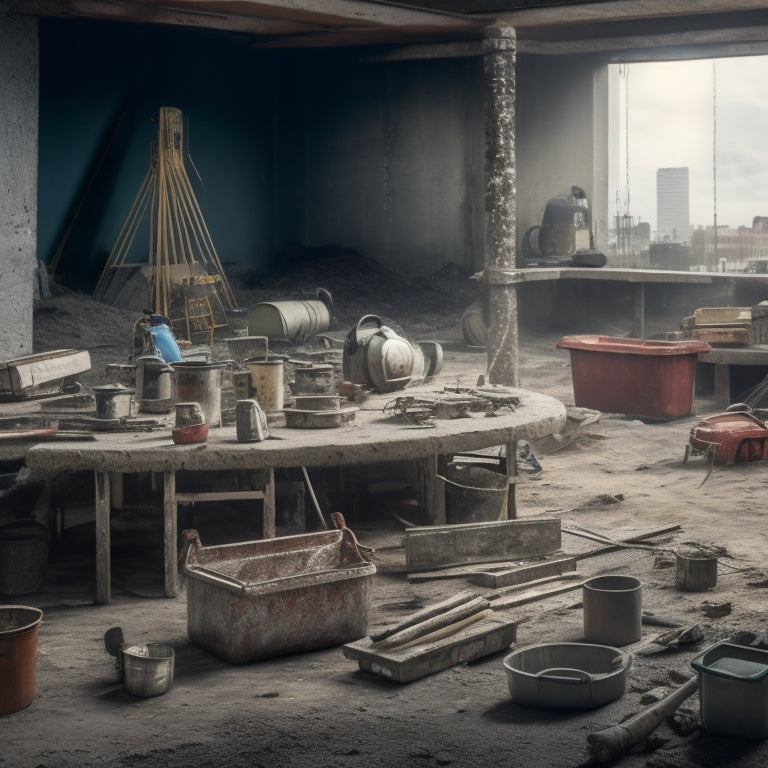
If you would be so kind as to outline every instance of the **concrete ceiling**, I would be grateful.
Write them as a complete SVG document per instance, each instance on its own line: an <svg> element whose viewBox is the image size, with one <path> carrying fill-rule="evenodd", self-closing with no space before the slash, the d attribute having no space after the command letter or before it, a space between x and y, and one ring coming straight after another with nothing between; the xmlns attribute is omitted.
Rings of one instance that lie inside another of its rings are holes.
<svg viewBox="0 0 768 768"><path fill-rule="evenodd" d="M517 28L519 52L558 55L597 52L614 61L768 53L768 2L761 0L600 0L589 2L574 0L412 0L407 4L375 0L0 0L0 8L15 13L60 17L83 17L226 30L251 35L255 47L280 48L400 45L400 56L476 55L484 27L503 25Z"/></svg>

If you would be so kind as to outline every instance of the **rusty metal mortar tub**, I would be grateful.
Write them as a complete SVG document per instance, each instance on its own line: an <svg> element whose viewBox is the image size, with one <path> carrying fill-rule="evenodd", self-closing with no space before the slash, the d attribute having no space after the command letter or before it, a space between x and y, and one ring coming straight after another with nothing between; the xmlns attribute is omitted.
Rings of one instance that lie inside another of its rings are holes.
<svg viewBox="0 0 768 768"><path fill-rule="evenodd" d="M248 663L276 656L336 646L361 638L366 634L372 582L376 567L361 557L350 530L346 529L213 546L191 546L186 555L188 635L192 642L231 663Z"/></svg>

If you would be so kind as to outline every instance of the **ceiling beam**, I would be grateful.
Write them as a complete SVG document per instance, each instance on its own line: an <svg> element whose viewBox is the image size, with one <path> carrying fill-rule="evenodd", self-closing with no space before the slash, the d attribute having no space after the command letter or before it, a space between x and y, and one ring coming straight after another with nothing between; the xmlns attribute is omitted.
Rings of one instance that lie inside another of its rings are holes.
<svg viewBox="0 0 768 768"><path fill-rule="evenodd" d="M462 28L470 21L463 15L421 8L380 0L166 0L163 4L181 8L204 7L211 10L221 7L239 15L254 15L264 18L287 17L324 24L348 24L366 26L376 26ZM153 0L141 0L153 4L160 4Z"/></svg>
<svg viewBox="0 0 768 768"><path fill-rule="evenodd" d="M702 30L663 34L656 34L646 31L636 36L611 37L562 41L544 41L518 38L518 52L556 55L590 53L614 51L620 56L622 51L683 46L761 44L768 41L768 26L753 26L737 28Z"/></svg>
<svg viewBox="0 0 768 768"><path fill-rule="evenodd" d="M67 17L85 17L206 27L235 29L262 34L329 28L408 28L412 27L445 32L479 26L482 22L469 17L372 0L297 0L3 0L0 5L17 14Z"/></svg>
<svg viewBox="0 0 768 768"><path fill-rule="evenodd" d="M496 14L497 23L504 23L517 28L555 26L564 26L572 24L640 20L649 20L661 18L713 14L766 9L766 0L612 0L607 2L585 3L564 3L542 7L517 10L503 11Z"/></svg>
<svg viewBox="0 0 768 768"><path fill-rule="evenodd" d="M235 17L199 10L195 12L182 12L157 5L150 7L143 3L115 2L108 0L69 0L65 2L58 0L11 0L0 3L0 9L5 8L9 13L45 17L71 18L75 17L202 28L262 35L281 35L301 33L321 29L315 25L286 20L263 19L252 17Z"/></svg>

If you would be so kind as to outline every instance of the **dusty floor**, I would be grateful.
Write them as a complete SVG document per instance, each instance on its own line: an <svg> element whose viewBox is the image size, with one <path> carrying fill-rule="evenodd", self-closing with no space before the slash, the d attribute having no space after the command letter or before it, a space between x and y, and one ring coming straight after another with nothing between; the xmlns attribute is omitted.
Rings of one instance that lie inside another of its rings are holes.
<svg viewBox="0 0 768 768"><path fill-rule="evenodd" d="M712 400L697 396L694 416L655 425L607 414L577 430L572 420L567 440L540 440L533 446L544 471L536 477L526 474L518 487L518 517L560 517L563 528L584 528L617 540L669 524L681 528L658 541L658 551L631 549L579 561L582 574L613 572L636 575L643 583L643 609L665 619L701 626L705 639L694 645L634 659L624 696L601 708L577 713L525 708L510 701L502 653L401 686L361 671L336 648L241 666L224 663L189 642L186 635L186 597L159 598L162 572L156 536L141 536L145 521L134 519L115 524L112 603L92 605L93 554L88 542L54 554L44 590L8 601L42 608L36 694L31 707L0 719L0 765L16 768L83 766L303 766L330 767L433 766L577 767L588 759L587 735L642 710L648 695L670 691L693 672L689 661L705 646L724 638L768 647L764 510L765 464L715 468L706 482L702 461L681 462L689 431L697 417L714 411ZM370 609L369 630L388 625L422 606L469 587L463 578L409 583L403 568L402 526L386 514L374 512L354 525L360 542L382 549ZM697 766L755 768L768 764L768 744L711 736L697 729L682 737L666 723L656 730L650 743L623 757L621 765L657 768ZM176 648L176 680L169 693L151 700L128 696L102 641L105 630L120 625L129 642L166 641ZM568 354L555 348L559 334L523 331L520 352L522 385L573 403ZM584 638L579 591L520 607L516 646ZM676 590L673 548L684 541L723 546L716 587L703 594ZM446 374L474 377L485 368L485 353L464 348L454 324L427 321L413 329L416 335L445 341ZM711 620L701 611L704 603L732 603L731 615ZM564 533L562 553L578 553L593 544ZM645 624L642 641L628 648L635 651L666 630ZM104 339L104 357L113 363L116 344ZM70 519L87 532L88 510ZM699 711L698 695L683 704L695 716ZM84 305L72 298L73 321ZM130 328L134 315L124 314L125 328ZM48 348L62 346L55 337Z"/></svg>

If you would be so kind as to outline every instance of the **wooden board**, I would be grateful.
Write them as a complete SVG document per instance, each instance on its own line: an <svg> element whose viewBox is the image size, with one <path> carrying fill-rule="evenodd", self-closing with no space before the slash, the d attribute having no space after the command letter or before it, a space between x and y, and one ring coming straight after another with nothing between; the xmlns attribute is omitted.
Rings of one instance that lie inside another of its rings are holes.
<svg viewBox="0 0 768 768"><path fill-rule="evenodd" d="M406 569L410 571L427 570L445 566L481 562L498 561L504 558L522 558L550 554L558 550L561 545L561 523L559 519L544 519L528 520L514 519L504 521L438 526L414 527L405 530Z"/></svg>
<svg viewBox="0 0 768 768"><path fill-rule="evenodd" d="M360 669L395 682L404 683L425 677L456 665L466 663L506 649L515 642L518 623L503 612L496 613L446 638L406 648L387 650L375 650L369 637L344 645L342 649L345 657L357 661Z"/></svg>
<svg viewBox="0 0 768 768"><path fill-rule="evenodd" d="M554 559L512 568L506 568L483 570L476 571L470 578L471 582L480 586L497 588L521 584L549 576L557 576L570 571L575 571L577 567L577 559L572 557Z"/></svg>
<svg viewBox="0 0 768 768"><path fill-rule="evenodd" d="M80 350L64 349L30 355L7 361L0 366L0 394L15 397L24 397L39 391L43 386L62 381L66 378L90 369L91 365L89 352Z"/></svg>

